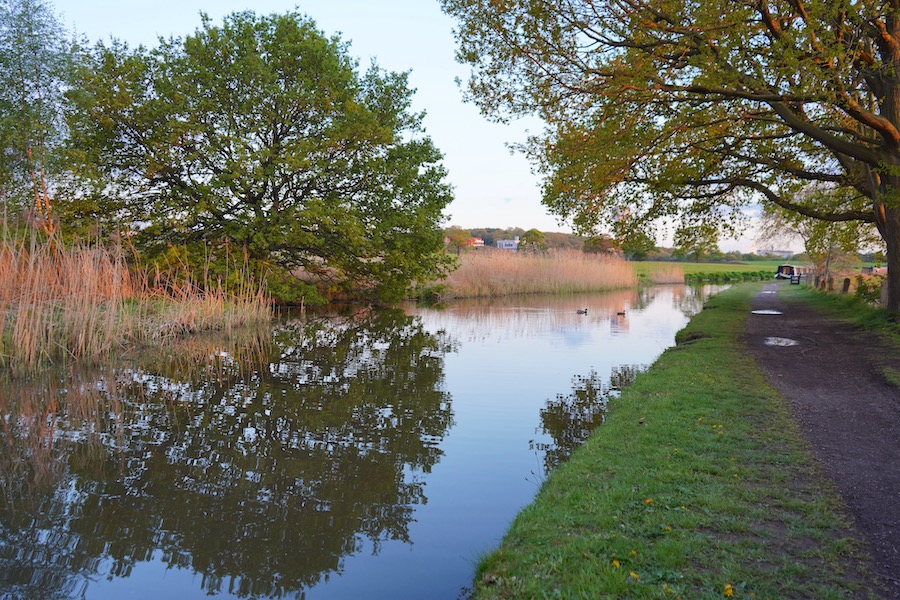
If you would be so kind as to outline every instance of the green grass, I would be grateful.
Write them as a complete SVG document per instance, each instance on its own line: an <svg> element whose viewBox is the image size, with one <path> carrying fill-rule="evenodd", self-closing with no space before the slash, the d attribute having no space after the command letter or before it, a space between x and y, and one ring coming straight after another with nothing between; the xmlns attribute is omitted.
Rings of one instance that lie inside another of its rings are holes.
<svg viewBox="0 0 900 600"><path fill-rule="evenodd" d="M635 272L642 283L702 283L706 282L719 283L729 283L747 281L765 280L773 277L779 263L775 261L765 261L733 264L662 261L649 261L645 262L632 262Z"/></svg>
<svg viewBox="0 0 900 600"><path fill-rule="evenodd" d="M519 514L499 547L479 564L474 589L477 598L722 598L730 591L735 598L855 598L871 585L858 543L853 540L836 494L819 473L795 423L788 417L785 402L741 351L741 337L751 297L760 284L740 284L719 295L678 336L678 345L667 352L612 404L607 421L570 460L550 475L534 501Z"/></svg>
<svg viewBox="0 0 900 600"><path fill-rule="evenodd" d="M674 265L680 267L685 275L701 273L746 272L769 271L774 275L778 265L786 263L782 261L756 261L736 264L722 263L708 263L661 261L636 261L631 263L639 276L645 276L657 270L664 269Z"/></svg>

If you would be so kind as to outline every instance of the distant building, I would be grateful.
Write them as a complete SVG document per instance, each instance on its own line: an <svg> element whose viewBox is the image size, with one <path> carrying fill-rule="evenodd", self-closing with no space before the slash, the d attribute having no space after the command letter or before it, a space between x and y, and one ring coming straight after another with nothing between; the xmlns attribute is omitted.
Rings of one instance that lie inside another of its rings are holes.
<svg viewBox="0 0 900 600"><path fill-rule="evenodd" d="M517 236L512 240L496 240L495 243L496 248L502 250L517 251L518 246L519 242L519 236Z"/></svg>
<svg viewBox="0 0 900 600"><path fill-rule="evenodd" d="M484 242L482 238L472 237L474 238L469 239L467 243L467 247L477 248L484 247Z"/></svg>

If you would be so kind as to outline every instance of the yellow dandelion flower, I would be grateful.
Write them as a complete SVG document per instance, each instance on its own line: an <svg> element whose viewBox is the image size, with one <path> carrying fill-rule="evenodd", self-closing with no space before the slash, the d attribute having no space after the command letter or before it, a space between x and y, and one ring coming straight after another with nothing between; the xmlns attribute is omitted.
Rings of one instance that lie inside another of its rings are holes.
<svg viewBox="0 0 900 600"><path fill-rule="evenodd" d="M629 552L629 554L631 557L635 557L637 553L635 552L637 551L633 550Z"/></svg>
<svg viewBox="0 0 900 600"><path fill-rule="evenodd" d="M730 584L726 584L724 590L724 596L727 597L732 597L734 594L734 589L732 585Z"/></svg>
<svg viewBox="0 0 900 600"><path fill-rule="evenodd" d="M613 560L612 563L613 567L617 569L620 568L620 562L617 560Z"/></svg>
<svg viewBox="0 0 900 600"><path fill-rule="evenodd" d="M649 505L653 503L653 499L651 498L646 498L644 501L645 504Z"/></svg>
<svg viewBox="0 0 900 600"><path fill-rule="evenodd" d="M632 570L629 574L629 575L632 579L637 580L640 578L639 574L633 571Z"/></svg>

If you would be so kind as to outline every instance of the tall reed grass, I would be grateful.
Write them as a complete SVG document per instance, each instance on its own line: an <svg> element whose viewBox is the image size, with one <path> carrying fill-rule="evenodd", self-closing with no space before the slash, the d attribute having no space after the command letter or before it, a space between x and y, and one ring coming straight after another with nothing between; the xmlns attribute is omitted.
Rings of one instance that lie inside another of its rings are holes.
<svg viewBox="0 0 900 600"><path fill-rule="evenodd" d="M670 264L660 264L651 269L647 272L646 277L652 284L681 284L685 282L685 275L681 266L676 264L668 263Z"/></svg>
<svg viewBox="0 0 900 600"><path fill-rule="evenodd" d="M0 366L26 372L44 364L72 359L97 361L129 343L155 342L202 330L230 330L253 323L266 322L270 319L269 303L262 293L262 287L246 276L238 292L226 292L219 282L195 282L182 286L177 293L169 287L157 284L146 272L129 267L122 251L95 244L61 245L55 241L41 242L34 237L25 241L6 234L0 242Z"/></svg>
<svg viewBox="0 0 900 600"><path fill-rule="evenodd" d="M589 254L573 250L552 251L546 254L516 253L502 251L480 250L462 255L459 268L449 275L444 282L446 289L445 295L453 298L476 297L491 297L516 294L592 292L626 288L637 285L637 278L630 264L620 259Z"/></svg>

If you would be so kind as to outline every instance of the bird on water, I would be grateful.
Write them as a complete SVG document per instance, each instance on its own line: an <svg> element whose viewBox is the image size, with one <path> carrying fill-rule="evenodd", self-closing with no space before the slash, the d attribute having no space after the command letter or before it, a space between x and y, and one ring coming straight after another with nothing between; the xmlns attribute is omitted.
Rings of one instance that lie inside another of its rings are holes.
<svg viewBox="0 0 900 600"><path fill-rule="evenodd" d="M587 314L588 310L587 308L583 309L579 309L576 311L578 315L579 314Z"/></svg>

